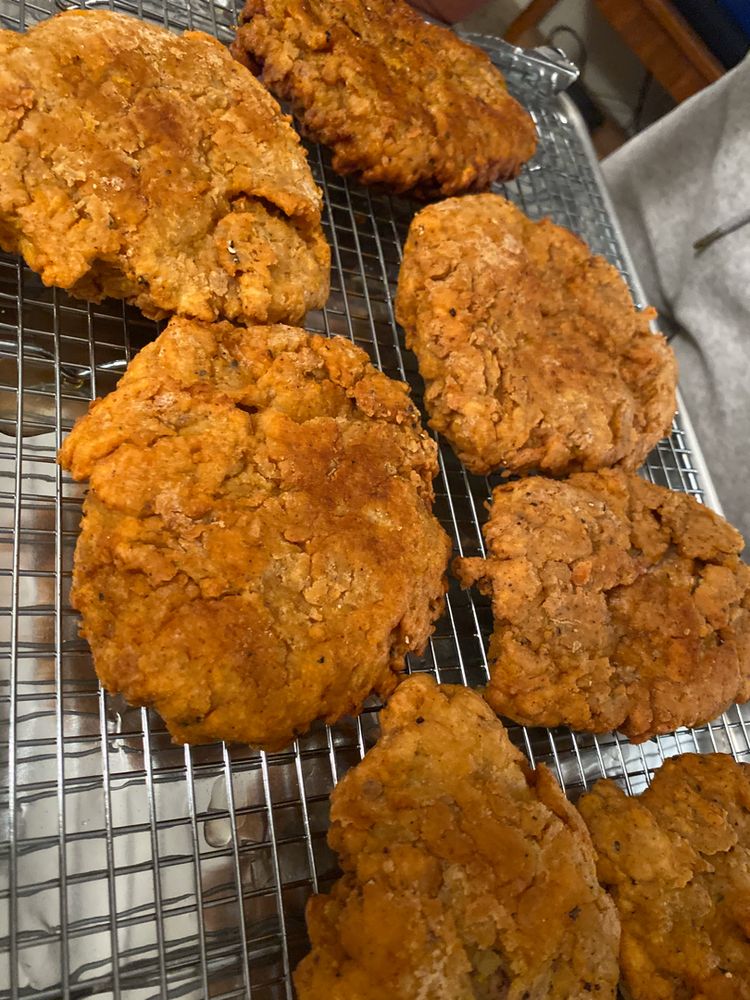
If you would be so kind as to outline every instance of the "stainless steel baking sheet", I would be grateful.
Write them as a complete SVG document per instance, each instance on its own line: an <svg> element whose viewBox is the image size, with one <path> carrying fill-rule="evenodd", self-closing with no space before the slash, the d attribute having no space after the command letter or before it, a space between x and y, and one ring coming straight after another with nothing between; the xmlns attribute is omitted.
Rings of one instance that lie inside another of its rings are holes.
<svg viewBox="0 0 750 1000"><path fill-rule="evenodd" d="M303 914L306 898L336 877L336 863L325 843L329 790L377 736L377 710L327 730L322 724L284 753L270 755L219 744L190 748L172 746L158 716L129 707L100 690L69 599L72 559L83 491L54 465L59 441L94 396L111 391L132 353L156 334L156 326L117 302L88 305L47 287L16 258L0 254L0 781L0 994L4 997L215 997L290 998L290 971L307 948ZM311 165L325 193L327 234L333 250L332 292L326 310L309 315L308 328L352 338L387 374L408 380L419 402L422 383L394 319L392 307L403 241L415 205L345 182L331 171L327 154L311 146ZM615 264L640 294L573 106L553 95L565 73L548 62L483 38L514 91L531 110L541 135L539 152L517 182L501 188L533 217L546 215L577 232ZM547 762L572 798L604 773L637 792L665 756L685 751L719 750L749 759L748 711L734 708L711 725L634 746L618 735L593 736L510 726L512 737L534 763ZM487 602L454 586L429 648L409 669L431 671L443 681L480 685L487 677L485 653L492 620ZM436 511L462 554L480 553L483 505L495 480L468 475L446 445L442 447ZM716 503L696 442L684 416L649 459L645 471L654 481ZM105 6L151 19L177 30L193 26L230 40L237 12L232 4L203 1L117 3ZM55 11L54 3L0 0L2 27L19 30Z"/></svg>

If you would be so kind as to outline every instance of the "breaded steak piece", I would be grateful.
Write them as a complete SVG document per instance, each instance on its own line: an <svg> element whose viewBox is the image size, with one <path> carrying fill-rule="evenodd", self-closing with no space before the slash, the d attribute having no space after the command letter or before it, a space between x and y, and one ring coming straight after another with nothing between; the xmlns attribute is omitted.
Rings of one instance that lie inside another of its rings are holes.
<svg viewBox="0 0 750 1000"><path fill-rule="evenodd" d="M619 273L573 234L547 220L533 222L505 198L490 194L445 201L422 210L411 223L399 279L395 313L406 332L406 345L416 353L426 386L425 402L433 428L444 435L469 470L480 475L502 467L518 472L538 470L558 475L613 466L635 469L669 428L675 411L676 361L664 337L650 333L651 310L637 311Z"/></svg>
<svg viewBox="0 0 750 1000"><path fill-rule="evenodd" d="M426 675L414 675L401 685L381 715L382 735L376 746L343 779L332 793L329 844L338 854L344 874L329 894L311 898L306 914L313 950L299 965L294 976L298 1000L491 1000L615 998L619 926L613 905L596 881L593 848L581 819L544 765L533 771L479 695L462 686L438 686Z"/></svg>
<svg viewBox="0 0 750 1000"><path fill-rule="evenodd" d="M638 798L628 798L613 781L600 781L578 804L595 846L599 879L612 895L622 922L620 961L624 996L637 1000L750 1000L750 769L722 753L704 755L688 754L667 760L655 775L651 786Z"/></svg>
<svg viewBox="0 0 750 1000"><path fill-rule="evenodd" d="M282 748L320 716L330 721L357 710L373 691L385 696L396 686L406 652L422 650L442 609L450 542L431 512L437 448L422 428L406 386L374 370L363 351L339 337L331 340L289 327L236 328L229 324L205 325L175 317L158 339L140 351L112 395L95 403L63 444L59 460L78 479L91 480L74 564L73 595L102 685L133 703L154 706L177 742L225 739L270 748Z"/></svg>
<svg viewBox="0 0 750 1000"><path fill-rule="evenodd" d="M575 474L563 483L536 476L495 489L485 533L487 558L456 559L454 569L463 586L474 584L492 599L494 628L490 643L491 679L485 695L495 711L527 725L567 725L576 730L602 732L618 728L634 742L711 720L734 702L750 699L750 568L738 559L744 543L740 534L723 519L686 494L675 493L618 470Z"/></svg>
<svg viewBox="0 0 750 1000"><path fill-rule="evenodd" d="M328 298L330 253L320 225L322 201L296 133L269 93L213 37L192 31L179 36L134 18L102 11L69 11L42 22L24 34L0 30L0 247L21 254L46 284L67 289L73 296L98 301L107 295L132 302L151 318L176 313L208 321L226 317L241 322L297 321Z"/></svg>
<svg viewBox="0 0 750 1000"><path fill-rule="evenodd" d="M258 73L275 96L289 101L307 136L333 149L333 168L340 174L357 174L362 182L384 184L391 190L429 197L486 189L494 180L514 177L536 148L536 129L528 113L508 94L503 77L482 51L458 39L450 30L428 24L402 0L246 0L232 51Z"/></svg>

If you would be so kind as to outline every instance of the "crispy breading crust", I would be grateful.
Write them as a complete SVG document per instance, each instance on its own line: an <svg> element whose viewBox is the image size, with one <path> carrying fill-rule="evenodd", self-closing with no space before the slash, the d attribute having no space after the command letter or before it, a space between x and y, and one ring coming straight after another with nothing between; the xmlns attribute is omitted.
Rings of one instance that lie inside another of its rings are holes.
<svg viewBox="0 0 750 1000"><path fill-rule="evenodd" d="M407 346L416 353L426 386L425 402L433 428L445 436L468 469L481 475L504 466L519 473L538 469L557 475L617 465L635 469L669 428L675 409L676 361L664 338L649 331L653 310L637 311L618 272L571 233L547 220L533 222L503 197L489 194L445 201L422 210L412 221L399 277L395 314L405 330Z"/></svg>
<svg viewBox="0 0 750 1000"><path fill-rule="evenodd" d="M426 675L415 675L402 684L381 716L382 737L361 763L348 773L332 793L329 844L339 855L344 874L329 894L311 898L306 913L313 951L299 964L294 977L299 1000L492 1000L614 998L617 979L618 922L612 905L596 881L592 847L580 818L544 765L533 772L478 694L460 686L438 686Z"/></svg>
<svg viewBox="0 0 750 1000"><path fill-rule="evenodd" d="M743 538L723 519L686 494L675 493L617 470L572 475L565 483L534 477L496 488L485 531L488 559L456 559L454 569L463 586L476 585L492 598L494 629L490 643L491 679L485 695L497 712L527 725L568 725L577 730L600 732L618 728L636 743L684 725L705 724L734 702L750 699L750 568L739 560Z"/></svg>
<svg viewBox="0 0 750 1000"><path fill-rule="evenodd" d="M494 180L514 177L536 149L536 130L530 117L507 92L502 76L483 52L459 40L451 31L428 24L401 0L246 0L232 52L260 73L262 81L279 97L289 101L306 134L333 149L333 169L342 174L356 173L365 184L382 183L397 192L410 191L419 196L447 195L487 188Z"/></svg>
<svg viewBox="0 0 750 1000"><path fill-rule="evenodd" d="M578 804L594 840L599 878L613 896L623 926L620 959L623 985L629 1000L750 1000L750 770L725 754L687 755L667 760L657 772L650 788L636 798L628 798L612 781L600 781Z"/></svg>
<svg viewBox="0 0 750 1000"><path fill-rule="evenodd" d="M244 321L299 321L309 308L322 306L328 295L330 254L320 226L322 202L296 133L271 96L213 37L190 31L180 37L137 19L102 11L69 11L40 23L25 34L0 30L0 247L22 254L46 284L62 287L78 297L98 301L107 296L127 299L152 318L175 312L208 321L223 317Z"/></svg>
<svg viewBox="0 0 750 1000"><path fill-rule="evenodd" d="M222 738L270 748L285 746L319 716L331 721L358 709L373 690L384 696L396 686L406 651L421 651L441 610L450 542L431 513L432 479L437 472L435 444L422 429L406 386L374 370L363 351L339 337L331 340L288 327L239 328L173 319L160 337L133 360L114 393L94 404L63 444L59 460L78 479L91 479L76 555L72 595L102 683L132 703L151 705L160 712L175 740L191 743Z"/></svg>

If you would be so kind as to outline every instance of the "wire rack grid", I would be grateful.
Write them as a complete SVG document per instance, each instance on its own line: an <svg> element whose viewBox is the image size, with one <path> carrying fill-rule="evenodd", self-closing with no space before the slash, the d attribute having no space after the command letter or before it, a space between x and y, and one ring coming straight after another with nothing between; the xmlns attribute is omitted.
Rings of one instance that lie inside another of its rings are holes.
<svg viewBox="0 0 750 1000"><path fill-rule="evenodd" d="M131 355L157 333L157 326L118 302L88 305L47 287L16 258L0 254L0 751L3 767L0 878L0 997L248 998L275 1000L292 997L290 972L307 947L303 916L306 899L336 878L336 862L325 842L329 793L340 776L360 758L377 735L377 706L332 728L319 725L285 752L266 755L244 747L172 745L158 716L128 706L99 688L68 597L83 490L54 464L61 438L93 397L111 391ZM421 406L422 387L414 357L405 350L392 308L403 242L415 206L337 178L320 148L310 147L310 164L325 194L327 235L332 248L332 292L325 310L308 315L307 328L353 339L387 374L407 380ZM531 110L540 134L540 150L519 180L500 189L533 217L548 216L574 230L614 263L639 294L582 133L569 107L553 97L554 74L521 53L485 39L483 43L505 72L511 88ZM510 735L534 763L548 763L572 799L603 774L638 792L664 757L685 751L722 751L750 758L749 716L735 707L713 724L634 746L616 733L597 737L509 725ZM409 668L432 671L441 681L480 685L487 679L486 649L492 622L488 603L453 584L427 653ZM496 480L468 475L447 446L441 446L436 511L460 554L480 554L484 502ZM230 40L237 13L231 2L116 2L105 6L157 21L173 29L199 28ZM703 500L705 487L690 429L678 418L671 436L652 453L643 472L653 480ZM0 0L1 27L20 30L55 11L53 0Z"/></svg>

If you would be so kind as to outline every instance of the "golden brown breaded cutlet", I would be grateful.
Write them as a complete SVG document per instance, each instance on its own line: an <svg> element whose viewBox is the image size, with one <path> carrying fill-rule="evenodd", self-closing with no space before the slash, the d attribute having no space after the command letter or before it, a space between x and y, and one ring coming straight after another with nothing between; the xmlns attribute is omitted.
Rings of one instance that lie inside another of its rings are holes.
<svg viewBox="0 0 750 1000"><path fill-rule="evenodd" d="M305 133L333 150L333 167L339 174L356 174L363 183L386 185L390 190L424 196L443 196L488 188L494 180L513 177L536 150L536 130L528 113L508 94L503 77L482 51L458 39L450 30L428 24L401 0L246 0L232 52L256 71L275 96L289 101Z"/></svg>
<svg viewBox="0 0 750 1000"><path fill-rule="evenodd" d="M655 774L652 785L640 796L629 799L612 780L600 781L578 804L594 841L599 879L613 897L623 926L620 955L623 995L632 1000L750 1000L750 769L719 753L706 755L688 754L667 760Z"/></svg>
<svg viewBox="0 0 750 1000"><path fill-rule="evenodd" d="M345 873L329 894L312 897L306 916L313 950L299 965L294 976L298 1000L492 1000L499 997L572 1000L615 998L619 928L613 905L596 881L593 851L584 824L544 765L533 771L479 695L461 686L438 686L426 675L414 675L401 685L381 715L382 735L376 746L347 774L332 793L329 841Z"/></svg>
<svg viewBox="0 0 750 1000"><path fill-rule="evenodd" d="M321 200L296 133L271 96L213 37L192 31L179 36L134 18L104 11L69 11L42 22L24 34L0 30L0 247L23 255L45 283L67 289L73 296L98 301L108 295L132 302L151 318L176 313L208 321L226 317L241 322L299 321L309 308L322 306L328 295L330 252L321 230Z"/></svg>
<svg viewBox="0 0 750 1000"><path fill-rule="evenodd" d="M492 598L494 628L490 643L491 679L485 695L495 711L527 725L567 725L576 730L602 732L618 728L635 743L681 727L706 723L734 702L750 699L750 568L739 560L744 540L731 525L687 494L675 493L617 469L579 474L562 483L535 476L495 489L485 531L487 558L457 559L453 568L464 587L473 584Z"/></svg>
<svg viewBox="0 0 750 1000"><path fill-rule="evenodd" d="M422 428L406 386L374 370L363 351L341 338L328 339L289 327L236 328L228 323L209 325L177 318L133 360L114 393L94 404L64 443L59 460L79 480L91 480L74 566L72 604L79 610L101 683L134 704L154 706L176 741L193 743L221 739L271 748L282 748L320 716L330 722L358 709L373 691L385 696L396 686L406 652L422 650L442 607L450 542L431 512L437 448Z"/></svg>
<svg viewBox="0 0 750 1000"><path fill-rule="evenodd" d="M669 428L675 411L676 365L673 353L662 336L650 333L651 310L637 311L618 272L571 233L547 220L533 222L505 198L490 194L449 200L425 208L412 220L399 277L395 314L406 331L406 345L416 353L426 386L425 404L433 427L444 436L470 471L483 475L502 466L517 472L536 470L558 475L613 466L635 469Z"/></svg>

